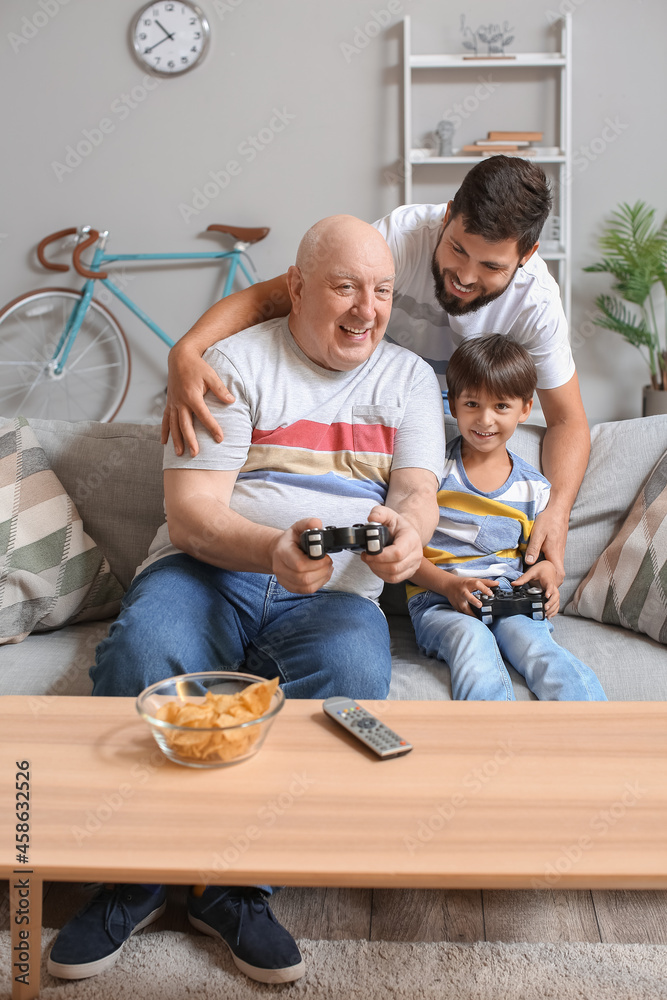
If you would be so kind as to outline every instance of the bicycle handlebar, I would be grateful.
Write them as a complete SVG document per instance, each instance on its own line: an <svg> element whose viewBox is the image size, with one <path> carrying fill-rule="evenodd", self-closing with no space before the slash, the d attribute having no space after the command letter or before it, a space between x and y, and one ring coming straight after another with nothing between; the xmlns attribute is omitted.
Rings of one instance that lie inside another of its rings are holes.
<svg viewBox="0 0 667 1000"><path fill-rule="evenodd" d="M44 251L47 245L56 240L70 235L74 235L78 232L76 228L70 228L61 230L46 237L40 242L37 248L37 255L40 262L44 268L59 271L69 271L68 265L49 262L44 255Z"/></svg>
<svg viewBox="0 0 667 1000"><path fill-rule="evenodd" d="M99 239L99 232L91 228L88 236L84 241L78 244L73 253L73 264L77 272L84 277L94 279L103 279L107 278L107 272L100 271L96 272L89 271L81 262L80 257L81 253Z"/></svg>
<svg viewBox="0 0 667 1000"><path fill-rule="evenodd" d="M80 257L82 252L98 240L100 235L97 230L90 228L85 240L79 242L73 252L73 266L81 276L91 279L106 279L108 275L105 271L92 272L81 263ZM80 230L76 228L69 228L58 231L43 238L38 245L37 250L38 259L44 268L64 272L69 270L68 265L51 262L46 259L44 252L49 243L68 236L80 234ZM235 238L248 243L258 242L266 236L270 230L266 228L251 229L218 225L211 225L207 227L207 231L216 231L227 233Z"/></svg>

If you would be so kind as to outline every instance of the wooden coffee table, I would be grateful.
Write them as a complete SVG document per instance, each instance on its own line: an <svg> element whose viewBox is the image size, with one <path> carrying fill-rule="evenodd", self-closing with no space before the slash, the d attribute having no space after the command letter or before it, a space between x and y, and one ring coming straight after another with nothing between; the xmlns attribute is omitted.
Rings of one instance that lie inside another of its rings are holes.
<svg viewBox="0 0 667 1000"><path fill-rule="evenodd" d="M172 764L162 755L130 699L8 696L1 700L0 761L0 877L9 878L13 937L29 967L23 983L12 977L14 997L38 996L42 880L239 884L270 883L299 886L499 888L667 888L667 707L666 703L422 702L363 702L416 747L405 757L380 761L324 716L318 701L288 700L258 756L238 766L201 771ZM30 812L28 864L18 862L15 775L29 770Z"/></svg>

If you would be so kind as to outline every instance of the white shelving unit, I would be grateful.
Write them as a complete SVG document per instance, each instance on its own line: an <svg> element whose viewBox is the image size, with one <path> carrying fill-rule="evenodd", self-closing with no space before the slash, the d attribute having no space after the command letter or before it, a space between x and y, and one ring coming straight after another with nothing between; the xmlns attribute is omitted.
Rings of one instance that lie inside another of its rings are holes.
<svg viewBox="0 0 667 1000"><path fill-rule="evenodd" d="M541 242L539 254L546 260L556 261L557 267L557 278L561 291L565 314L569 322L571 301L571 206L570 189L572 146L572 29L571 14L565 14L561 24L561 51L556 53L512 53L512 59L482 58L471 58L461 54L414 55L411 51L411 28L409 15L403 19L403 148L404 180L403 205L412 203L413 170L429 168L433 165L465 164L471 166L479 159L473 155L455 155L448 157L425 156L422 150L413 148L412 123L412 100L413 76L421 70L469 70L492 69L501 73L506 69L514 69L527 67L557 69L560 75L558 127L558 135L553 145L560 147L557 155L537 155L529 157L534 162L557 165L557 182L555 192L554 217L559 220L560 232L557 239L546 239Z"/></svg>

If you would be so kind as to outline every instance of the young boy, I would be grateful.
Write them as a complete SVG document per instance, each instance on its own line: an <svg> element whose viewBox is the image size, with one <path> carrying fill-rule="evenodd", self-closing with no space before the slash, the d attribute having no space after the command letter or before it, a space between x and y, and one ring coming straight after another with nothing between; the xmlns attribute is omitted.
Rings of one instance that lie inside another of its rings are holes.
<svg viewBox="0 0 667 1000"><path fill-rule="evenodd" d="M445 471L438 496L441 519L416 575L408 586L409 610L420 649L427 655L446 661L450 667L453 699L514 700L512 685L503 657L525 678L528 686L540 700L607 700L595 673L552 639L550 618L558 612L559 598L554 565L543 559L524 572L522 560L535 518L549 501L550 484L534 467L505 448L518 423L524 422L530 414L537 378L534 363L523 347L498 334L466 341L451 357L447 370L450 408L461 434L447 446ZM546 591L546 619L538 622L523 614L496 618L488 626L474 615L471 605L482 607L473 591L491 595L495 587L511 590L513 584L530 582Z"/></svg>

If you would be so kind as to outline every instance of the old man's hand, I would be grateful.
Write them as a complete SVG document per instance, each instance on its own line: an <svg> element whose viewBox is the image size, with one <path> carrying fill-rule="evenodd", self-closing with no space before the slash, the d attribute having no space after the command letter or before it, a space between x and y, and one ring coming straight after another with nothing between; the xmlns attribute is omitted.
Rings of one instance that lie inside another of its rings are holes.
<svg viewBox="0 0 667 1000"><path fill-rule="evenodd" d="M316 518L306 518L297 522L278 537L272 553L272 570L278 581L289 592L305 594L313 593L325 585L329 580L333 571L333 563L330 556L315 560L309 558L299 547L299 540L303 531L310 528L323 528L322 521Z"/></svg>
<svg viewBox="0 0 667 1000"><path fill-rule="evenodd" d="M361 554L361 558L376 576L388 583L397 583L409 579L420 567L423 551L421 539L416 529L408 519L390 508L383 506L375 506L370 513L367 521L379 522L386 525L393 538L393 543L377 555Z"/></svg>

